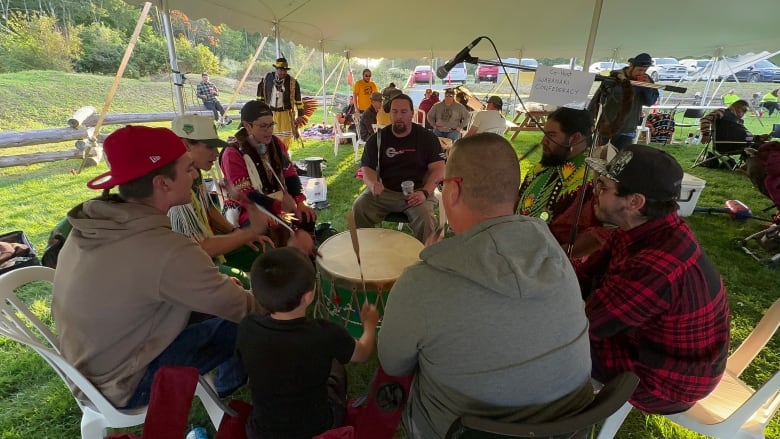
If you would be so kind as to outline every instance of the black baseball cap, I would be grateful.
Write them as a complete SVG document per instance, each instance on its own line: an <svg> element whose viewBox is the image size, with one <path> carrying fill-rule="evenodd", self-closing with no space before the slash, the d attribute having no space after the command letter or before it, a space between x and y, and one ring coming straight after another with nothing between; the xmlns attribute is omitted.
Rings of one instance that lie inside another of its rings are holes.
<svg viewBox="0 0 780 439"><path fill-rule="evenodd" d="M679 199L684 172L678 162L670 155L664 151L644 145L635 144L624 147L608 164L605 160L593 158L586 158L587 164L596 172L620 184L627 191L631 193L640 193L653 200L660 201L671 201Z"/></svg>
<svg viewBox="0 0 780 439"><path fill-rule="evenodd" d="M647 53L641 53L630 59L627 61L632 65L638 67L647 67L652 65L652 60L651 56Z"/></svg>

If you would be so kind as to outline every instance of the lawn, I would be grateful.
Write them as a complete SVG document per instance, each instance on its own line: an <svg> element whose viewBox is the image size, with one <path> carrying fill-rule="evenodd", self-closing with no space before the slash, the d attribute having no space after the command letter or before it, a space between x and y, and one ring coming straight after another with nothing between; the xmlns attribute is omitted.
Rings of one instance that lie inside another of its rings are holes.
<svg viewBox="0 0 780 439"><path fill-rule="evenodd" d="M21 438L78 438L80 413L69 392L49 367L32 352L12 342L0 339L0 439ZM0 207L3 211L0 232L24 230L41 254L50 230L72 206L98 194L86 188L85 182L107 169L105 163L74 174L80 162L72 160L31 166L0 169ZM732 245L732 238L746 236L762 229L766 224L755 220L739 222L724 214L695 213L688 220L703 246L723 275L728 291L733 316L732 329L733 345L737 344L747 335L766 309L780 294L777 289L777 270L760 265ZM102 99L111 82L110 78L45 72L33 74L0 75L0 101L18 102L17 96L25 96L19 104L0 108L0 130L16 130L62 126L71 112L83 105L102 106ZM307 141L304 148L297 147L292 150L294 160L299 160L309 156L321 156L327 160L323 172L327 182L330 208L319 211L319 222L329 221L339 231L346 230L344 215L361 190L361 182L353 177L356 169L351 146L341 146L338 156L334 156L332 141ZM747 178L740 173L700 168L688 169L701 146L672 145L663 147L676 157L688 172L707 181L697 205L721 207L726 200L737 199L750 206L756 216L770 216L760 211L771 202L750 186ZM166 82L123 80L112 111L161 111L170 109L170 88ZM698 436L676 427L657 416L645 417L633 410L618 434L617 438L693 438ZM780 345L776 336L745 374L750 385L761 385L776 371L780 362ZM45 288L28 288L20 293L44 319L49 320L50 293ZM355 395L362 390L376 363L375 359L363 365L350 366L350 394ZM519 154L529 149L541 136L537 133L523 133L512 143ZM765 118L761 127L755 117L746 119L750 129L758 133L767 133L772 121ZM46 98L65 81L80 95L59 94L54 101ZM776 417L767 430L767 438L780 439L780 422ZM192 413L192 422L206 424L206 414L199 409ZM31 148L0 149L0 155L28 152ZM235 129L233 125L219 132L225 138ZM248 399L248 392L243 391L238 396ZM538 161L538 152L529 158ZM780 123L780 118L776 115L773 123Z"/></svg>

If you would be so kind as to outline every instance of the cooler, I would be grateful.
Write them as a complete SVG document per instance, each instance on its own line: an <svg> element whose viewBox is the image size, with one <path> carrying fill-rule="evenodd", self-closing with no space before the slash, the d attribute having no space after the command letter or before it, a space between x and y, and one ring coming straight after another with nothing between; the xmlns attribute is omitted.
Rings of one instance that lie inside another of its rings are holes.
<svg viewBox="0 0 780 439"><path fill-rule="evenodd" d="M703 189L705 187L706 181L684 172L681 188L681 194L678 202L679 206L678 215L685 217L690 216L693 212Z"/></svg>

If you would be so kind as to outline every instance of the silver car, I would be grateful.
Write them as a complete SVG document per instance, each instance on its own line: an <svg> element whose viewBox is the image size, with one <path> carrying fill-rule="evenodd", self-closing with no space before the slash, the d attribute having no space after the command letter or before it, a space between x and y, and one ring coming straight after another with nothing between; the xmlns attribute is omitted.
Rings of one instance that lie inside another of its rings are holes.
<svg viewBox="0 0 780 439"><path fill-rule="evenodd" d="M648 68L647 73L653 81L679 81L686 77L688 73L687 67L679 63L677 59L673 58L653 58L653 65Z"/></svg>

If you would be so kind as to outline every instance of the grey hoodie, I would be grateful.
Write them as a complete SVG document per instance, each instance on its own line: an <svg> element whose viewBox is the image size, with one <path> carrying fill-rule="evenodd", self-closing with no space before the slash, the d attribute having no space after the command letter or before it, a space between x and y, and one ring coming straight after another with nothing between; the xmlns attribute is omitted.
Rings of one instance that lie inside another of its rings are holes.
<svg viewBox="0 0 780 439"><path fill-rule="evenodd" d="M379 336L379 360L385 371L393 375L407 375L417 370L407 408L407 430L411 430L411 437L431 438L444 436L451 423L464 414L497 417L506 416L521 408L548 403L579 390L589 379L591 366L587 322L576 276L566 256L544 222L539 219L513 215L485 221L462 234L428 247L420 253L421 262L407 268L391 290Z"/></svg>
<svg viewBox="0 0 780 439"><path fill-rule="evenodd" d="M185 327L193 310L218 316L236 322L259 307L253 296L232 282L227 276L220 274L210 258L193 240L172 231L169 219L164 213L145 205L95 199L88 201L69 212L68 218L73 228L59 256L53 290L52 309L62 354L116 406L124 406L146 371L147 365L165 349Z"/></svg>

